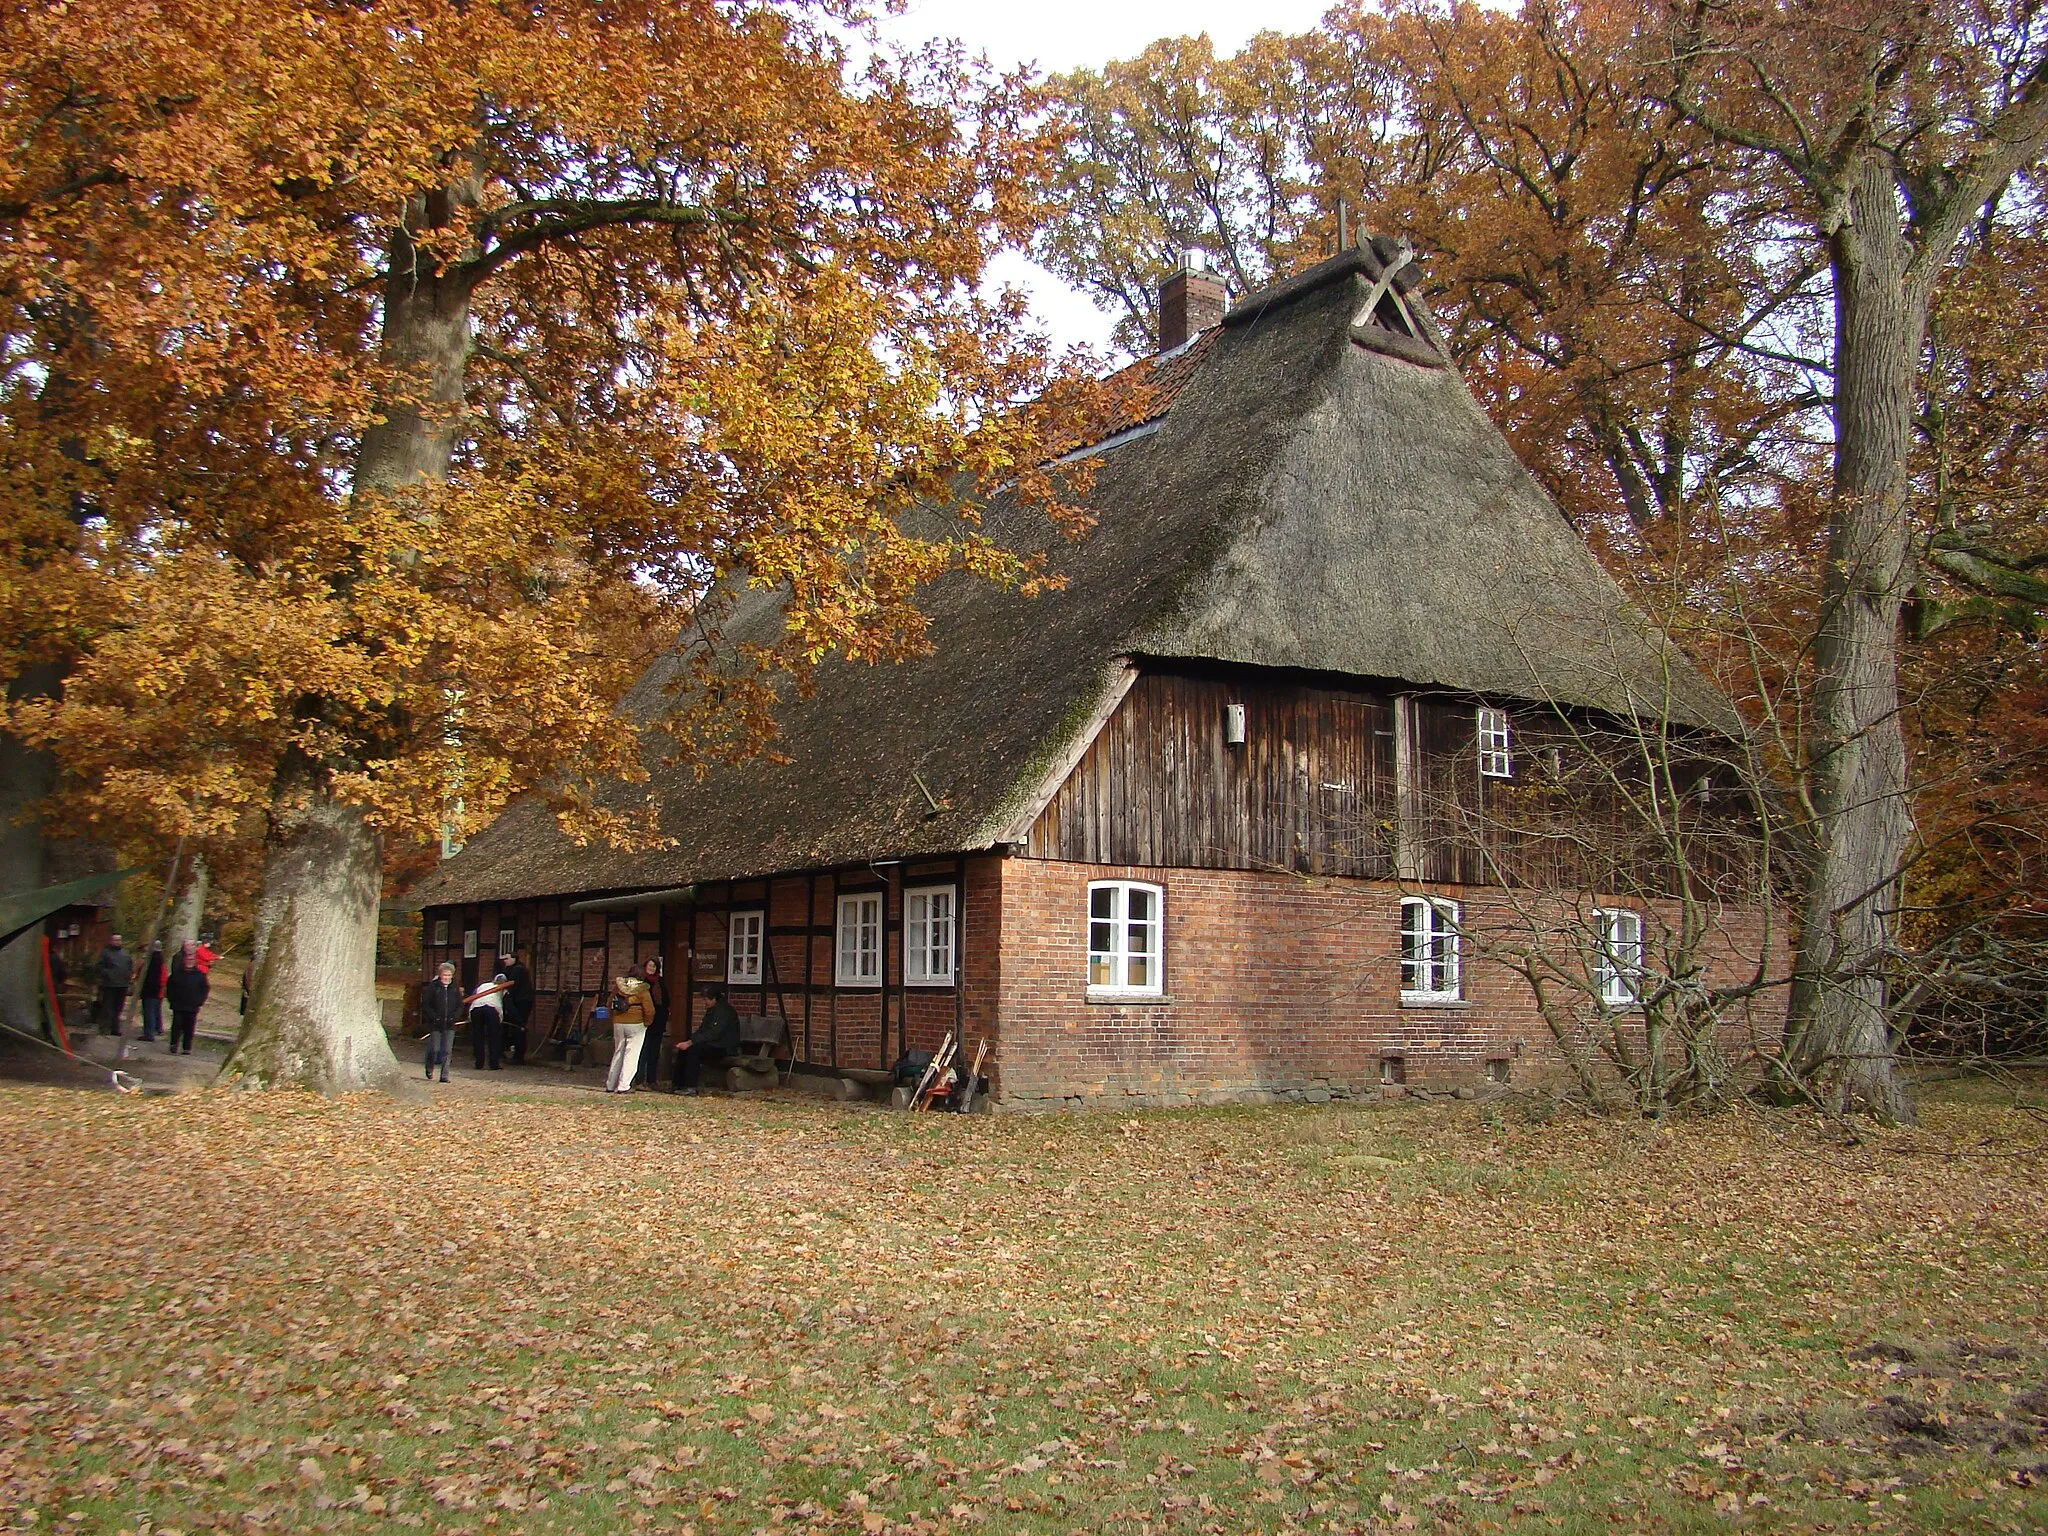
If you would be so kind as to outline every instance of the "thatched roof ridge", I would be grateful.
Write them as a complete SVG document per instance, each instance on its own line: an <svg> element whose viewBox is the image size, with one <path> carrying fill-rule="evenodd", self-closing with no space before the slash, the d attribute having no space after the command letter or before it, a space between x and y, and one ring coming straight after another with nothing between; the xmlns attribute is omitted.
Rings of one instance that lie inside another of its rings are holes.
<svg viewBox="0 0 2048 1536"><path fill-rule="evenodd" d="M1366 247L1355 246L1243 296L1227 312L1222 323L1224 328L1238 328L1263 321L1280 309L1308 295L1329 287L1343 277L1362 274L1369 282L1378 279L1383 269L1376 256Z"/></svg>
<svg viewBox="0 0 2048 1536"><path fill-rule="evenodd" d="M1625 598L1521 466L1450 367L1425 367L1353 342L1349 322L1379 271L1370 253L1354 251L1240 303L1177 373L1158 428L1099 453L1089 501L1101 521L1083 542L1066 542L1039 513L999 497L985 515L989 531L1012 548L1047 552L1067 586L1030 600L961 576L940 581L928 594L933 654L896 665L826 664L812 698L784 703L778 753L705 778L657 768L653 783L673 849L626 855L570 845L541 805L517 805L417 888L424 904L636 889L983 847L1019 836L1052 777L1113 699L1132 657L1191 658L1342 673L1456 690L1720 724L1726 706ZM730 638L766 640L779 622L776 603L757 596L735 614ZM669 669L654 668L627 699L629 716L658 710Z"/></svg>

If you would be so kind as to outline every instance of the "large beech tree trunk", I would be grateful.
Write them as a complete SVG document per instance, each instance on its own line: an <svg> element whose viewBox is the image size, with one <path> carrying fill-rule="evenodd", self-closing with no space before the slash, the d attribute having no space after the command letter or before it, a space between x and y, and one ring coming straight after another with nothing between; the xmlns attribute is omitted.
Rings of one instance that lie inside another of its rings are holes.
<svg viewBox="0 0 2048 1536"><path fill-rule="evenodd" d="M318 795L296 811L269 848L255 920L255 942L248 973L248 1005L236 1044L223 1069L224 1077L252 1086L297 1085L331 1093L392 1087L400 1071L385 1034L375 993L376 918L383 880L379 840L361 809Z"/></svg>
<svg viewBox="0 0 2048 1536"><path fill-rule="evenodd" d="M272 816L243 1029L224 1071L259 1085L298 1085L330 1092L395 1083L398 1065L382 1029L375 992L377 921L382 876L379 842L364 813L328 796L325 776L336 764L301 764L282 776ZM438 271L402 228L392 242L384 302L382 360L413 380L413 395L387 404L383 420L365 432L355 463L356 493L386 493L446 480L461 429L459 417L470 350L470 276L460 268ZM461 184L417 200L407 212L408 229L445 226L459 205L476 197L474 184Z"/></svg>
<svg viewBox="0 0 2048 1536"><path fill-rule="evenodd" d="M1928 297L1908 275L1909 251L1889 170L1872 155L1863 167L1850 199L1851 219L1832 236L1831 255L1836 305L1835 492L1823 610L1817 636L1811 783L1818 823L1817 859L1796 952L1787 1045L1789 1065L1804 1081L1830 1083L1839 1108L1910 1120L1910 1106L1897 1077L1884 974L1897 911L1900 873L1911 831L1907 754L1900 712L1897 634L1911 576L1906 467L1911 441L1915 377L1925 330Z"/></svg>
<svg viewBox="0 0 2048 1536"><path fill-rule="evenodd" d="M0 893L37 889L46 884L46 838L40 818L23 815L54 788L57 766L49 753L32 748L12 734L0 732ZM0 950L0 1024L38 1034L43 1020L40 945L41 925ZM11 699L55 693L63 670L51 664L26 668L8 690Z"/></svg>

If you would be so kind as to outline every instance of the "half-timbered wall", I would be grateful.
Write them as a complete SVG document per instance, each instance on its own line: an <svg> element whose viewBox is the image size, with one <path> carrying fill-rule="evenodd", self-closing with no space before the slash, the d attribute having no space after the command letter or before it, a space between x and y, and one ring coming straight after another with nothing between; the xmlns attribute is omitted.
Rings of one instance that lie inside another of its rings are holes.
<svg viewBox="0 0 2048 1536"><path fill-rule="evenodd" d="M949 1031L971 1042L994 1038L1000 886L995 855L968 855L703 884L692 902L622 911L576 913L569 898L425 910L422 977L431 977L442 959L452 960L467 987L488 976L500 924L514 928L531 957L536 993L529 1048L545 1040L563 997L589 1004L611 991L614 978L658 957L670 987L672 1016L664 1054L700 1019L714 986L724 985L739 1012L787 1019L792 1058L821 1067L886 1070L904 1050L935 1049ZM953 985L909 984L904 968L904 903L908 890L941 885L954 887L956 967ZM880 893L884 900L880 986L839 985L835 967L839 898L862 892ZM728 966L732 913L757 910L766 914L761 977L749 985L732 984ZM464 961L465 934L477 930L479 957ZM434 942L443 922L449 931L446 944Z"/></svg>
<svg viewBox="0 0 2048 1536"><path fill-rule="evenodd" d="M472 988L493 973L501 929L514 930L517 948L527 950L536 988L536 1005L530 1031L544 1037L562 995L592 999L610 991L613 979L663 954L663 909L652 904L624 912L579 914L569 910L569 901L551 899L426 909L423 916L422 976L431 978L442 961L454 964L464 988ZM476 933L476 955L466 955L467 935ZM447 929L447 943L436 942L443 923Z"/></svg>
<svg viewBox="0 0 2048 1536"><path fill-rule="evenodd" d="M936 1049L947 1032L993 1037L999 880L994 857L983 855L782 875L772 879L711 884L701 889L694 915L684 917L690 952L672 960L669 974L681 997L686 974L699 1015L713 985L725 984L738 1011L787 1019L793 1059L813 1066L886 1070L904 1050ZM956 888L955 985L907 985L903 964L905 892L938 884ZM836 978L837 916L841 897L878 893L884 900L880 985L842 986ZM742 985L729 981L730 919L735 911L765 911L767 922L759 983Z"/></svg>

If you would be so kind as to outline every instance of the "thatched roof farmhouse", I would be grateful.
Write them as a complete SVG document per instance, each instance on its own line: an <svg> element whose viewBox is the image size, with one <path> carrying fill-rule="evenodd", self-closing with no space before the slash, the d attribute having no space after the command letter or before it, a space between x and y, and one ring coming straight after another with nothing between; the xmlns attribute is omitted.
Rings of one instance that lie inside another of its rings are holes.
<svg viewBox="0 0 2048 1536"><path fill-rule="evenodd" d="M874 1071L951 1030L990 1040L1002 1104L1360 1091L1388 1073L1471 1072L1526 1043L1530 1019L1469 970L1453 1010L1416 1008L1409 971L1369 999L1373 976L1401 971L1405 890L1482 888L1498 876L1404 804L1404 785L1511 777L1508 721L1534 710L1724 726L1727 706L1605 572L1474 402L1385 244L1343 253L1228 308L1214 279L1183 272L1167 289L1168 349L1136 366L1151 410L1091 445L1093 534L1069 543L1039 514L998 499L987 527L1010 546L1045 551L1066 585L1029 599L962 576L929 593L931 654L899 665L827 665L812 696L785 703L776 755L706 776L656 776L668 849L628 854L570 842L539 803L516 805L422 883L429 962L511 938L535 952L542 1031L563 997L598 992L625 958L661 957L679 997L723 982L748 1009L790 1021L788 1057L818 1071ZM742 603L733 638L767 639L779 612L765 596ZM624 704L629 713L659 708L668 674L656 667Z"/></svg>

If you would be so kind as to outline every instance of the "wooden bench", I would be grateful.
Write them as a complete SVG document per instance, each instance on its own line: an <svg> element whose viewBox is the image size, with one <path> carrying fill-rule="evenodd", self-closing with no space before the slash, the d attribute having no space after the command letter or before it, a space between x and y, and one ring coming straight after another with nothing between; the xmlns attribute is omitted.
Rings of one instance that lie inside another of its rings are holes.
<svg viewBox="0 0 2048 1536"><path fill-rule="evenodd" d="M754 1091L776 1086L781 1069L777 1053L787 1039L787 1022L779 1016L739 1015L739 1050L718 1062L718 1069L724 1073L725 1087L734 1092ZM680 1051L690 1043L687 1036L675 1041L674 1049Z"/></svg>
<svg viewBox="0 0 2048 1536"><path fill-rule="evenodd" d="M757 1090L777 1086L779 1070L777 1053L787 1038L787 1022L779 1016L741 1015L739 1019L740 1049L724 1061L727 1087L736 1092Z"/></svg>

